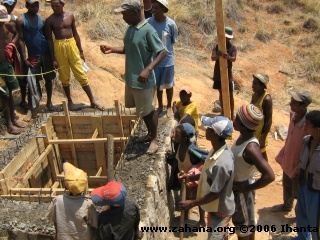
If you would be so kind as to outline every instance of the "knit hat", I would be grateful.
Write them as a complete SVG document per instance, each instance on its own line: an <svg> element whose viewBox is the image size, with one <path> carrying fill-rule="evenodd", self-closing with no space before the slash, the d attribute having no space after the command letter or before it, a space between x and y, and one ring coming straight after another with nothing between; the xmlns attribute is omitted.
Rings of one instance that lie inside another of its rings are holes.
<svg viewBox="0 0 320 240"><path fill-rule="evenodd" d="M202 116L201 118L201 122L206 126L213 129L217 135L223 138L227 138L227 137L231 136L231 135L233 131L233 127L231 121L227 118L223 116L217 116L213 118L208 117L206 116Z"/></svg>
<svg viewBox="0 0 320 240"><path fill-rule="evenodd" d="M237 112L237 116L238 116L241 122L247 129L252 130L256 130L256 129L259 125L261 120L263 119L263 115L261 111L257 107L252 104L248 104L250 105L240 107Z"/></svg>
<svg viewBox="0 0 320 240"><path fill-rule="evenodd" d="M6 22L10 21L11 17L8 13L6 7L2 5L0 5L0 22Z"/></svg>
<svg viewBox="0 0 320 240"><path fill-rule="evenodd" d="M94 204L99 206L103 206L107 205L111 206L116 204L119 205L124 205L126 197L126 189L120 182L112 181L113 182L109 182L104 186L94 189L91 193L91 198Z"/></svg>
<svg viewBox="0 0 320 240"><path fill-rule="evenodd" d="M140 0L124 0L121 5L121 6L113 10L116 12L122 12L128 10L141 10L141 5Z"/></svg>
<svg viewBox="0 0 320 240"><path fill-rule="evenodd" d="M268 75L267 75L264 73L261 73L257 74L253 74L253 77L256 78L261 82L267 87L268 82L269 84L269 79Z"/></svg>
<svg viewBox="0 0 320 240"><path fill-rule="evenodd" d="M182 123L184 124L180 124L182 125L184 130L186 133L188 138L191 139L195 134L195 128L189 123Z"/></svg>
<svg viewBox="0 0 320 240"><path fill-rule="evenodd" d="M86 191L87 185L87 173L86 173L82 170L77 168L71 164L67 162L66 161L63 165L64 175L64 180L66 188L74 195L77 195Z"/></svg>
<svg viewBox="0 0 320 240"><path fill-rule="evenodd" d="M231 39L233 39L234 38L233 33L233 29L231 27L227 26L225 28L225 37Z"/></svg>
<svg viewBox="0 0 320 240"><path fill-rule="evenodd" d="M312 97L310 91L309 91L305 89L300 89L302 90L290 92L290 94L295 101L296 99L296 101L305 103L306 107L307 106L312 102Z"/></svg>

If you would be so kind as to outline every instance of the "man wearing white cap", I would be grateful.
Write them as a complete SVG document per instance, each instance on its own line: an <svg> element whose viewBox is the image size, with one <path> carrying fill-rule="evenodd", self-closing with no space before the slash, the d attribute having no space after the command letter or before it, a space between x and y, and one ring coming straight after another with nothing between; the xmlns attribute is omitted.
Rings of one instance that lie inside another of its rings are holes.
<svg viewBox="0 0 320 240"><path fill-rule="evenodd" d="M137 115L143 118L148 130L148 134L138 139L139 142L151 142L146 154L152 154L158 151L158 146L157 133L158 117L155 110L155 93L156 91L154 70L166 56L166 51L154 28L141 16L141 5L140 0L125 0L120 7L115 9L115 12L121 12L123 16L123 20L129 25L124 36L124 46L118 47L114 47L107 45L101 45L100 48L104 54L116 53L121 54L126 54L125 63L125 106L129 108L136 108ZM155 58L153 58L153 53L157 54Z"/></svg>
<svg viewBox="0 0 320 240"><path fill-rule="evenodd" d="M200 205L203 210L209 213L211 232L209 232L208 239L213 240L223 240L228 236L227 229L232 215L235 209L234 196L232 191L234 171L234 158L230 149L226 143L226 138L232 135L233 129L231 121L227 118L222 116L218 116L214 118L203 116L200 121L206 126L206 139L210 141L213 147L208 156L201 171L201 174L192 176L186 175L179 177L181 179L186 179L187 182L199 180L196 200L188 200L179 203L181 209L187 210L195 206L199 206ZM225 229L225 232L216 230L218 229Z"/></svg>
<svg viewBox="0 0 320 240"><path fill-rule="evenodd" d="M173 93L173 87L175 86L174 77L174 57L173 44L177 43L178 35L178 29L176 23L170 18L165 15L168 11L168 0L153 0L152 8L152 12L153 16L148 19L148 23L152 25L158 34L159 38L161 38L167 52L166 58L155 68L156 84L157 88L158 110L158 116L163 110L163 90L165 89L167 97L167 117L172 117L173 115L172 103Z"/></svg>

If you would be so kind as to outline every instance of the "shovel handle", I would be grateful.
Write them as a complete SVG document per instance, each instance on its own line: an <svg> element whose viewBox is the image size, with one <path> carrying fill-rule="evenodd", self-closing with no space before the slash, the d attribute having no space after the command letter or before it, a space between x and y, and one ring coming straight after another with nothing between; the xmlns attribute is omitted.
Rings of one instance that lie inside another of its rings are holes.
<svg viewBox="0 0 320 240"><path fill-rule="evenodd" d="M182 201L185 201L186 199L186 183L184 178L181 184L181 193ZM181 210L180 221L180 227L184 227L185 210ZM184 237L184 232L182 232L184 231L180 232L180 240L182 240ZM184 171L182 171L178 174L181 176L185 174Z"/></svg>

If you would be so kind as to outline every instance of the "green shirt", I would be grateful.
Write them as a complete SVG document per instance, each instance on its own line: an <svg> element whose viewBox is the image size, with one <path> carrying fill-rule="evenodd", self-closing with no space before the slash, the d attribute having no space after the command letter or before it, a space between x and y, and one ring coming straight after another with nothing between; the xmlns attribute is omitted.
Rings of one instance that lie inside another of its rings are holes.
<svg viewBox="0 0 320 240"><path fill-rule="evenodd" d="M155 79L154 72L152 72L150 77L146 83L142 83L138 82L138 78L140 74L153 60L153 52L158 53L164 49L162 42L159 38L157 33L151 25L144 20L135 26L128 26L124 38L124 42L126 58L125 63L125 80L128 85L133 88L142 89L147 89L155 86Z"/></svg>

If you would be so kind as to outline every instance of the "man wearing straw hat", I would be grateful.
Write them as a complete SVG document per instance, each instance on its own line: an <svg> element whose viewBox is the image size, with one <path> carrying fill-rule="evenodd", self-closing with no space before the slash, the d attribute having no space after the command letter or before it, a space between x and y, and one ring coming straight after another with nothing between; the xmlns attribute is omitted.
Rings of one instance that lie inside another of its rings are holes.
<svg viewBox="0 0 320 240"><path fill-rule="evenodd" d="M7 11L6 7L0 4L0 95L2 108L4 112L6 123L8 133L13 134L18 134L22 131L18 128L23 126L15 119L14 106L12 91L19 88L19 84L17 80L14 76L14 71L12 66L9 62L6 55L5 50L6 46L9 44L9 40L5 31L5 23L10 21L11 18Z"/></svg>
<svg viewBox="0 0 320 240"><path fill-rule="evenodd" d="M235 195L235 212L231 219L236 228L236 234L238 235L238 239L254 239L254 232L244 231L242 226L255 226L256 222L254 208L254 190L265 187L275 179L274 173L267 161L263 157L260 150L259 142L254 135L254 132L259 125L263 117L262 112L257 107L252 104L240 107L237 112L234 122L234 129L240 132L240 135L233 145L231 149L233 153L235 161L234 170L234 174L233 191ZM254 182L250 181L253 177L257 170L261 173L261 177Z"/></svg>
<svg viewBox="0 0 320 240"><path fill-rule="evenodd" d="M234 99L233 95L234 87L234 81L232 73L232 68L233 64L236 60L237 52L237 48L229 41L234 38L233 34L233 30L232 28L227 26L225 29L226 45L227 51L226 53L222 53L222 52L218 50L218 45L216 45L214 49L213 47L212 53L211 60L215 62L213 79L214 83L213 85L213 89L217 89L219 92L219 99L221 106L222 110L222 114L220 115L224 115L223 109L221 84L220 65L219 57L223 55L223 58L227 59L228 72L229 84L230 106L231 114L231 119L234 119Z"/></svg>
<svg viewBox="0 0 320 240"><path fill-rule="evenodd" d="M50 206L46 217L54 223L56 231L56 240L63 240L70 239L79 240L92 240L96 239L96 235L98 223L98 214L92 201L89 197L85 195L88 183L87 180L87 174L66 161L63 165L64 175L64 181L66 188L69 192L58 196L53 200Z"/></svg>

